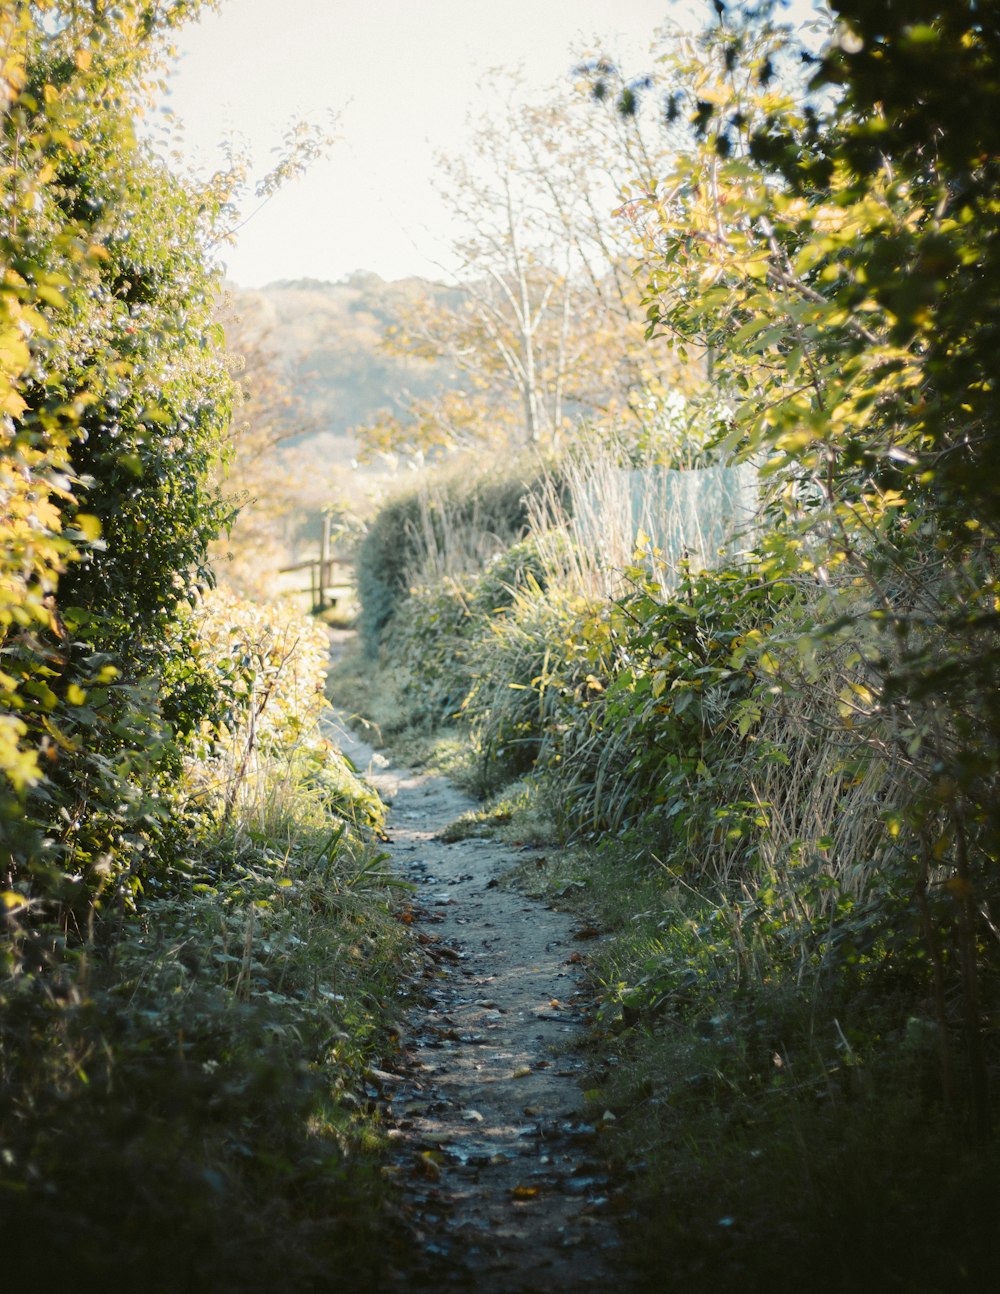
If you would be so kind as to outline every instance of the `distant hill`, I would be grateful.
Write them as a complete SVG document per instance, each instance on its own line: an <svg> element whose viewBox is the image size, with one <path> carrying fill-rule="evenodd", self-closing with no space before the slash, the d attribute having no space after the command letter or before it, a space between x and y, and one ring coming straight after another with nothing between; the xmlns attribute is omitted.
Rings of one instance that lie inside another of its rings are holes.
<svg viewBox="0 0 1000 1294"><path fill-rule="evenodd" d="M257 290L228 285L229 307L276 357L303 396L317 427L289 442L306 448L306 440L316 440L315 450L331 461L348 462L357 454L357 442L351 430L368 422L379 409L388 408L400 415L409 396L424 396L457 383L447 366L392 355L380 345L386 328L398 321L401 304L415 296L429 293L449 299L461 290L415 278L388 282L372 272L358 271L335 283L307 279L277 282Z"/></svg>

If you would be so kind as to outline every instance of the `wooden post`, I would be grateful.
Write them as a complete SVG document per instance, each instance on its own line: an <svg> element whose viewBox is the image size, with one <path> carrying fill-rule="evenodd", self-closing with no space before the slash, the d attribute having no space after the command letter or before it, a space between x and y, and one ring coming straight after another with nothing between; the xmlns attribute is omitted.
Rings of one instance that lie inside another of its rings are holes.
<svg viewBox="0 0 1000 1294"><path fill-rule="evenodd" d="M323 517L323 523L319 575L319 593L318 604L321 610L326 608L325 590L332 584L330 567L331 535L331 517L327 512Z"/></svg>

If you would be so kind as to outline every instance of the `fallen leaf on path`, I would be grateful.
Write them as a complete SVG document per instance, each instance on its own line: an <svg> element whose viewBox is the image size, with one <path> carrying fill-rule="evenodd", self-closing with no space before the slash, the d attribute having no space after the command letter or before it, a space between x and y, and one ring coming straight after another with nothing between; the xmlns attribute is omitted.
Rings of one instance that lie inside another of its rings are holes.
<svg viewBox="0 0 1000 1294"><path fill-rule="evenodd" d="M529 1066L521 1066L512 1073L512 1078L519 1079L530 1075L532 1071Z"/></svg>
<svg viewBox="0 0 1000 1294"><path fill-rule="evenodd" d="M513 1198L519 1200L532 1199L538 1196L540 1192L540 1188L536 1186L519 1185L512 1187L511 1194Z"/></svg>
<svg viewBox="0 0 1000 1294"><path fill-rule="evenodd" d="M436 1181L440 1176L440 1164L442 1156L440 1151L422 1151L416 1164L417 1170Z"/></svg>
<svg viewBox="0 0 1000 1294"><path fill-rule="evenodd" d="M459 961L464 959L464 954L446 945L440 944L433 944L427 948L428 955L435 961L447 960L452 961Z"/></svg>

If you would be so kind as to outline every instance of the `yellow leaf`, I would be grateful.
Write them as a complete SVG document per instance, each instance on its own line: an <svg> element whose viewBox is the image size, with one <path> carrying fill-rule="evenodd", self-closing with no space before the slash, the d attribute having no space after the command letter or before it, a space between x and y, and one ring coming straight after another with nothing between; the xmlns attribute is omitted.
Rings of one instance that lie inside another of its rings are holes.
<svg viewBox="0 0 1000 1294"><path fill-rule="evenodd" d="M75 706L83 705L86 699L86 692L76 684L70 684L67 689L66 698L69 704Z"/></svg>
<svg viewBox="0 0 1000 1294"><path fill-rule="evenodd" d="M60 292L49 285L40 283L36 288L36 293L39 298L49 304L59 308L65 306L65 300Z"/></svg>
<svg viewBox="0 0 1000 1294"><path fill-rule="evenodd" d="M74 60L76 66L79 71L84 72L88 71L92 63L92 53L89 49L81 48L76 51Z"/></svg>
<svg viewBox="0 0 1000 1294"><path fill-rule="evenodd" d="M99 519L95 516L90 514L81 513L76 515L75 522L76 526L83 534L88 541L93 542L99 538L101 533L101 524Z"/></svg>
<svg viewBox="0 0 1000 1294"><path fill-rule="evenodd" d="M780 666L780 662L770 651L766 650L760 654L759 661L762 671L770 675L775 675L779 672Z"/></svg>
<svg viewBox="0 0 1000 1294"><path fill-rule="evenodd" d="M0 405L0 411L7 413L15 418L19 418L25 411L27 407L26 403L20 395L14 390L10 390Z"/></svg>

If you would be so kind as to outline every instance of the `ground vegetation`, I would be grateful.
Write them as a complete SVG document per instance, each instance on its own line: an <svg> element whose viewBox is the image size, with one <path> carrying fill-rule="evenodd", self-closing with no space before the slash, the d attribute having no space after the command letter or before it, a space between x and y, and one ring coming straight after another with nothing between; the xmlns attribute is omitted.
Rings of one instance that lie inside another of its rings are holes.
<svg viewBox="0 0 1000 1294"><path fill-rule="evenodd" d="M41 0L0 9L0 1102L0 1179L6 1224L4 1274L48 1288L140 1285L159 1290L308 1289L334 1264L346 1270L341 1287L371 1288L380 1259L372 1239L382 1190L364 1075L393 1044L393 998L408 954L379 840L383 808L320 727L326 634L296 614L215 592L208 548L234 511L216 487L235 398L215 314L219 286L210 251L227 224L229 178L198 187L172 174L135 131L172 30L199 6L182 2L107 5Z"/></svg>
<svg viewBox="0 0 1000 1294"><path fill-rule="evenodd" d="M458 570L396 603L382 639L405 641L416 694L403 709L415 726L445 709L468 736L480 785L497 795L492 819L515 836L524 802L573 850L551 866L554 889L613 935L594 961L604 992L593 1100L617 1111L619 1169L635 1173L634 1243L651 1282L763 1288L816 1287L977 1288L987 1278L989 1222L979 1205L996 1192L997 991L996 532L992 358L996 184L992 130L998 31L991 7L924 4L915 10L844 1L824 47L801 48L779 24L718 4L719 19L701 39L673 37L643 83L626 82L603 60L592 65L594 97L632 115L645 97L661 103L674 133L671 167L623 192L622 218L631 226L650 333L698 363L704 380L681 407L697 437L687 474L753 467L760 491L755 520L723 553L705 554L637 526L629 509L616 560L580 519L593 512L607 451L576 453L575 506L536 508L526 545L542 559L490 597L490 568Z"/></svg>

